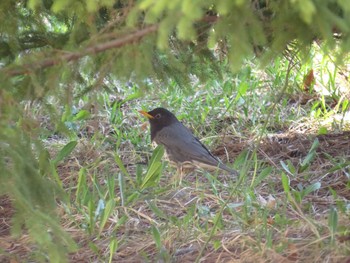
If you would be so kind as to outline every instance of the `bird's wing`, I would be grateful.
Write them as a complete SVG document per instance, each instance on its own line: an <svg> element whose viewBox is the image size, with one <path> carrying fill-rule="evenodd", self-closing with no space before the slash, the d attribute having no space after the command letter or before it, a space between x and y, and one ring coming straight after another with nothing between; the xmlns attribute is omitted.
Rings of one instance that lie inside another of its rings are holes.
<svg viewBox="0 0 350 263"><path fill-rule="evenodd" d="M179 122L170 126L165 127L160 131L158 133L155 140L158 144L163 144L170 155L174 155L178 161L196 161L217 167L218 166L222 169L226 170L230 172L233 171L220 162L210 152L186 127Z"/></svg>

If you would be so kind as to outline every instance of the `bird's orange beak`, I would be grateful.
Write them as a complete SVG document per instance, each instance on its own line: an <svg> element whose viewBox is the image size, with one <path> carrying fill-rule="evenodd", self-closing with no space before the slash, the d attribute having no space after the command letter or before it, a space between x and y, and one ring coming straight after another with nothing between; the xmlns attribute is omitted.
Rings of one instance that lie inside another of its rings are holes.
<svg viewBox="0 0 350 263"><path fill-rule="evenodd" d="M149 119L153 119L154 117L147 112L142 110L139 110L139 114L140 113Z"/></svg>

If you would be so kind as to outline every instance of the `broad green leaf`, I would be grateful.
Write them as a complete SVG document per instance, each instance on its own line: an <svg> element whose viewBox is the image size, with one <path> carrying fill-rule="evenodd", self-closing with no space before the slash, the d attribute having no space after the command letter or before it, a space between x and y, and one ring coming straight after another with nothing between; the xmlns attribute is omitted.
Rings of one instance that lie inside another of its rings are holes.
<svg viewBox="0 0 350 263"><path fill-rule="evenodd" d="M313 184L308 186L308 187L303 190L303 197L319 189L320 189L321 185L321 183L319 182L317 182Z"/></svg>
<svg viewBox="0 0 350 263"><path fill-rule="evenodd" d="M281 176L282 184L283 188L285 193L288 194L290 193L290 181L288 176L284 173L283 172Z"/></svg>
<svg viewBox="0 0 350 263"><path fill-rule="evenodd" d="M86 110L81 110L73 117L73 121L85 120L89 118L90 116L90 112Z"/></svg>
<svg viewBox="0 0 350 263"><path fill-rule="evenodd" d="M246 95L246 94L248 90L249 86L247 82L243 82L241 83L240 83L239 87L238 85L237 95L235 99L235 101L237 101Z"/></svg>
<svg viewBox="0 0 350 263"><path fill-rule="evenodd" d="M53 162L55 166L66 157L73 151L77 144L77 141L71 141L63 147L57 155Z"/></svg>
<svg viewBox="0 0 350 263"><path fill-rule="evenodd" d="M286 163L282 160L280 160L280 163L282 167L288 174L292 174L290 170L289 169L289 168Z"/></svg>
<svg viewBox="0 0 350 263"><path fill-rule="evenodd" d="M100 224L99 233L100 234L101 234L104 228L104 227L113 211L115 206L115 201L112 199L111 199L107 201L104 209Z"/></svg>
<svg viewBox="0 0 350 263"><path fill-rule="evenodd" d="M219 250L217 249L221 248L221 240L213 240L213 244L214 250Z"/></svg>
<svg viewBox="0 0 350 263"><path fill-rule="evenodd" d="M141 185L141 190L142 190L148 187L153 186L157 184L157 181L161 166L162 166L162 164L157 162L157 163L152 164L152 165L147 172L145 177Z"/></svg>
<svg viewBox="0 0 350 263"><path fill-rule="evenodd" d="M302 200L302 196L301 192L294 190L292 190L293 195L296 202L300 204Z"/></svg>
<svg viewBox="0 0 350 263"><path fill-rule="evenodd" d="M319 128L318 131L318 135L324 135L328 134L328 131L326 127L323 126Z"/></svg>
<svg viewBox="0 0 350 263"><path fill-rule="evenodd" d="M159 178L161 172L162 162L161 160L164 154L164 147L160 145L158 145L154 151L151 158L148 168L148 169L141 185L141 190L145 189L145 188L156 184Z"/></svg>

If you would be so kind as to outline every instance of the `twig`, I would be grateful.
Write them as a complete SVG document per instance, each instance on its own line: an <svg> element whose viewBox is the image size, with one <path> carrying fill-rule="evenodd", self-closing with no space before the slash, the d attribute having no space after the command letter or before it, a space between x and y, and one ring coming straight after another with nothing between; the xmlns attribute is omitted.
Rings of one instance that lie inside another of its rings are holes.
<svg viewBox="0 0 350 263"><path fill-rule="evenodd" d="M42 60L35 64L26 64L16 67L17 68L9 67L3 68L0 72L1 73L10 77L21 75L28 74L36 70L45 68L53 66L58 64L62 62L67 62L77 60L83 57L91 54L95 54L114 48L118 48L135 41L153 32L157 31L159 25L155 24L138 31L129 34L120 38L106 42L107 43L98 44L92 47L89 47L82 51L78 52L74 52L62 55L60 58L50 58Z"/></svg>

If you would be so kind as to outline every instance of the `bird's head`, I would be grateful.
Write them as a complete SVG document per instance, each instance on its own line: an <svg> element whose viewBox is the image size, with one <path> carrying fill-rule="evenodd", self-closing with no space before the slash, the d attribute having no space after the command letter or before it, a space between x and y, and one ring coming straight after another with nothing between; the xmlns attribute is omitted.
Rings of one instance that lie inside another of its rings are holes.
<svg viewBox="0 0 350 263"><path fill-rule="evenodd" d="M174 123L178 122L178 121L174 114L171 113L171 112L164 108L156 108L148 112L140 110L139 112L143 115L147 117L150 123L151 129L151 135L152 141L156 135L156 133L165 127L169 126Z"/></svg>

